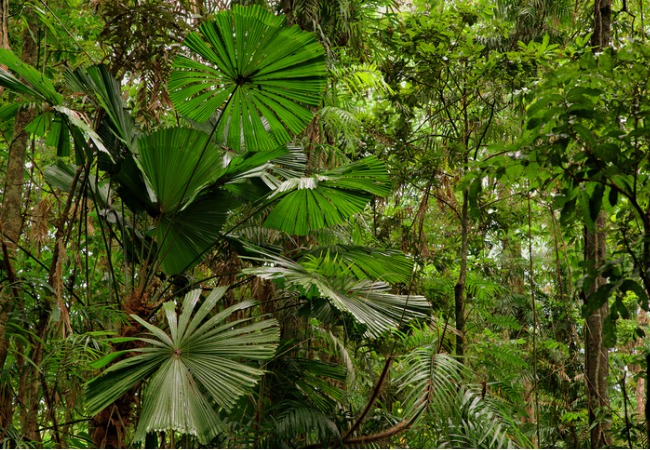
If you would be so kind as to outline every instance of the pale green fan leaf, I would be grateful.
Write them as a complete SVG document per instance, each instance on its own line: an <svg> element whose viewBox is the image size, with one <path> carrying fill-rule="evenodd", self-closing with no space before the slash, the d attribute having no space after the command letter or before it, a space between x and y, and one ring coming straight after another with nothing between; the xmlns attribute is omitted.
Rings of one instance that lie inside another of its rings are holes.
<svg viewBox="0 0 650 450"><path fill-rule="evenodd" d="M135 442L143 441L147 433L154 432L166 432L170 430L197 436L201 442L205 444L225 428L223 423L216 413L208 398L201 392L194 378L183 361L178 357L173 356L165 361L151 378L144 392L145 399L140 420L134 438Z"/></svg>
<svg viewBox="0 0 650 450"><path fill-rule="evenodd" d="M177 110L190 119L203 122L211 118L217 110L222 110L216 131L219 141L236 150L243 148L251 150L271 149L291 141L291 135L301 132L313 116L310 107L318 105L325 85L326 70L323 47L317 42L314 35L295 26L287 27L284 17L274 15L261 7L244 7L236 5L230 10L217 13L213 21L202 24L198 33L190 33L184 42L188 48L202 57L209 64L201 64L184 57L177 58L169 83L170 96Z"/></svg>
<svg viewBox="0 0 650 450"><path fill-rule="evenodd" d="M249 258L264 262L263 266L245 269L244 272L271 280L282 280L285 286L302 288L303 292L308 293L316 289L320 297L327 299L339 310L351 314L357 322L363 324L367 327L366 336L376 338L387 331L396 328L401 324L417 318L426 318L430 306L429 302L425 297L418 295L402 295L390 294L388 285L381 282L373 282L369 280L357 280L351 277L339 277L325 276L318 272L328 272L327 268L322 267L312 270L308 270L300 264L277 255L272 255L257 249L257 253L264 257L258 258Z"/></svg>
<svg viewBox="0 0 650 450"><path fill-rule="evenodd" d="M136 316L131 316L152 334L150 338L137 338L146 346L131 350L139 354L118 362L99 376L88 382L86 389L89 414L96 414L140 382L147 381L143 395L141 415L133 441L143 441L147 433L172 430L197 436L201 443L206 444L225 428L216 412L218 407L229 411L240 396L248 392L257 383L263 372L257 365L262 361L273 357L279 341L279 327L275 320L255 321L254 317L232 321L227 321L233 312L252 307L255 302L248 302L230 307L208 318L227 288L215 288L194 314L200 299L200 290L191 291L184 297L181 315L177 316L175 303L168 302L163 306L170 334ZM247 365L242 360L254 360L254 365Z"/></svg>
<svg viewBox="0 0 650 450"><path fill-rule="evenodd" d="M180 319L179 334L178 338L176 342L181 345L185 345L185 339L189 336L193 335L195 330L204 322L204 320L216 306L218 302L228 290L227 286L221 286L212 289L211 293L201 304L196 312L193 311L200 293L197 289L185 295L182 314ZM211 317L219 317L219 320L224 320L223 311Z"/></svg>
<svg viewBox="0 0 650 450"><path fill-rule="evenodd" d="M118 399L142 380L151 375L163 360L150 355L137 355L121 361L111 367L100 376L92 379L86 385L86 408L89 415L94 416Z"/></svg>
<svg viewBox="0 0 650 450"><path fill-rule="evenodd" d="M269 202L277 202L265 220L265 226L283 231L292 235L307 235L312 231L340 224L352 215L362 211L374 195L385 196L390 193L391 184L387 171L383 163L375 157L369 157L337 169L309 177L287 180L276 189L269 197Z"/></svg>

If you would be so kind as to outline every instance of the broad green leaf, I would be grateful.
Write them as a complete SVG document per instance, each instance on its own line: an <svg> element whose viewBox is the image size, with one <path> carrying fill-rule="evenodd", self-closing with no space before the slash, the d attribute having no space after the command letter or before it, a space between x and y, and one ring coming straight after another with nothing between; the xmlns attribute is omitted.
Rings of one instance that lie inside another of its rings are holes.
<svg viewBox="0 0 650 450"><path fill-rule="evenodd" d="M181 56L174 62L175 68L170 77L169 84L170 96L177 110L190 119L203 122L211 118L217 111L221 110L216 131L219 141L236 150L243 148L254 150L272 149L291 140L291 135L301 132L313 116L310 107L318 105L325 85L324 49L316 40L313 34L303 31L297 26L287 27L284 17L273 15L260 6L246 7L236 5L230 10L216 14L213 21L203 23L198 33L190 33L184 44L211 65L206 65Z"/></svg>
<svg viewBox="0 0 650 450"><path fill-rule="evenodd" d="M137 160L160 207L161 213L170 213L178 210L190 203L192 199L202 188L215 181L223 171L219 150L210 142L207 135L199 131L187 128L168 128L138 138L138 148L139 152Z"/></svg>
<svg viewBox="0 0 650 450"><path fill-rule="evenodd" d="M165 274L178 274L188 269L199 261L199 257L218 241L221 237L221 229L232 210L239 206L239 201L226 190L218 190L213 192L209 192L196 199L181 211L172 211L161 216L153 234L158 244L158 254Z"/></svg>
<svg viewBox="0 0 650 450"><path fill-rule="evenodd" d="M307 235L310 231L338 225L354 214L362 211L374 195L384 196L390 193L391 184L385 166L376 157L369 157L337 169L309 177L288 180L278 187L269 197L269 201L277 202L265 221L265 226L277 229L293 235Z"/></svg>
<svg viewBox="0 0 650 450"><path fill-rule="evenodd" d="M51 81L47 78L35 68L25 63L10 50L4 49L0 49L0 65L6 66L8 70L0 68L0 85L10 90L23 95L31 100L48 102L51 105L61 105L63 98L56 90Z"/></svg>

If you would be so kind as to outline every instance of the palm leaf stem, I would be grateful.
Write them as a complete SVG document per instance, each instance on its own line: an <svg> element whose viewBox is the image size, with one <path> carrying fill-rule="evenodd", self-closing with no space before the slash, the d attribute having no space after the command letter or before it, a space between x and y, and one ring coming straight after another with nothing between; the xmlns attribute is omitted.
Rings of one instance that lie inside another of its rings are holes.
<svg viewBox="0 0 650 450"><path fill-rule="evenodd" d="M342 441L344 445L362 445L382 440L393 436L410 428L420 415L427 407L423 406L416 412L412 418L403 421L383 431L368 435L350 438L346 438Z"/></svg>
<svg viewBox="0 0 650 450"><path fill-rule="evenodd" d="M394 355L397 340L393 340L389 355L385 362L383 370L363 411L349 430L343 436L343 444L365 443L370 442L391 436L410 427L425 408L424 405L410 420L406 420L383 432L378 433L377 435L365 436L357 438L350 438L351 434L358 429L362 422L370 411L377 399L380 393L386 379L389 373L390 366L395 358ZM407 300L402 311L402 315L400 319L399 326L403 323L408 302L408 296ZM413 275L411 278L411 288L414 281Z"/></svg>
<svg viewBox="0 0 650 450"><path fill-rule="evenodd" d="M108 239L105 227L109 222L102 220L98 220L104 246L107 251L107 261L111 278L113 280L115 280L115 271L111 255L110 236ZM99 168L99 164L94 167L96 171L95 178L96 185L90 191L92 198L92 202L98 217L101 216L99 207L100 205L98 193ZM116 283L109 283L115 296L116 304L121 306L121 300ZM114 236L120 245L123 246L119 239L108 224L108 228L111 236ZM87 160L86 173L88 173L90 169L90 161ZM110 196L110 183L109 186L109 190L107 196ZM124 228L122 230L123 235L124 237Z"/></svg>
<svg viewBox="0 0 650 450"><path fill-rule="evenodd" d="M192 170L188 178L181 196L180 198L184 198L188 191L194 176L204 156L207 149L210 144L215 133L224 115L225 114L220 114L215 123L202 149L198 159ZM151 278L162 260L162 258L158 258L158 262L154 262L154 270L151 270L146 276L145 281L145 285L148 284ZM159 248L163 246L169 235L172 227L168 227L162 239L158 244ZM180 209L181 208L176 208L173 212L169 222L173 222ZM233 97L232 93L228 98L223 109L227 108ZM189 267L203 254L198 254L187 267Z"/></svg>
<svg viewBox="0 0 650 450"><path fill-rule="evenodd" d="M378 397L385 380L388 375L390 366L394 359L394 355L393 353L396 341L393 341L393 347L391 348L391 352L384 365L384 367L380 376L376 383L370 398L367 403L364 409L350 429L343 435L343 441L346 442L351 434L356 431L363 421L376 401Z"/></svg>

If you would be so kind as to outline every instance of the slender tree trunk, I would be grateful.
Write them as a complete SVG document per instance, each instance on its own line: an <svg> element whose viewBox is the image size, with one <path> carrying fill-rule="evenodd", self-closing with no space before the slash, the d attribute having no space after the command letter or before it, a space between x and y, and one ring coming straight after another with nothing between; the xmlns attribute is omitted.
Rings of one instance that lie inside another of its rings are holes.
<svg viewBox="0 0 650 450"><path fill-rule="evenodd" d="M456 327L458 333L456 337L456 354L459 358L463 357L465 350L465 331L466 313L465 309L466 303L466 288L467 266L469 227L469 215L468 211L469 203L469 188L465 188L463 192L463 200L461 214L461 241L459 277L454 289L455 303Z"/></svg>
<svg viewBox="0 0 650 450"><path fill-rule="evenodd" d="M594 31L591 38L591 45L597 49L601 50L610 45L611 41L611 14L612 16L611 0L595 0L594 5Z"/></svg>
<svg viewBox="0 0 650 450"><path fill-rule="evenodd" d="M588 405L591 443L591 448L601 448L609 445L609 421L602 419L609 411L609 400L607 390L607 379L609 372L609 364L608 351L603 342L603 335L604 323L609 313L607 300L603 305L594 310L586 319L585 328L585 377L587 385ZM595 268L601 266L605 259L606 245L606 233L605 228L606 218L602 211L597 218L594 232L584 229L585 260ZM602 50L611 44L611 0L594 0L594 31L591 42L592 46L598 50ZM596 291L606 281L599 275L585 293L585 303L590 310L590 295Z"/></svg>
<svg viewBox="0 0 650 450"><path fill-rule="evenodd" d="M27 124L32 120L34 113L32 109L23 109L18 112L15 120L13 136L8 144L8 159L6 163L4 189L0 214L0 240L2 248L2 259L4 263L0 268L4 271L11 286L0 291L0 372L8 371L6 364L9 346L9 341L6 331L6 325L9 319L10 312L20 307L20 293L16 284L14 264L16 253L16 245L19 241L23 224L22 209L23 202L22 198L24 185L24 169L29 141L28 135L24 130ZM13 420L13 389L6 381L10 378L2 375L0 385L0 427L4 432ZM30 22L30 26L23 31L22 61L34 66L37 51L35 43L32 38L30 27L35 28L34 22ZM0 0L0 32L1 38L0 47L9 49L8 26L8 0Z"/></svg>
<svg viewBox="0 0 650 450"><path fill-rule="evenodd" d="M645 412L645 399L646 395L645 390L645 380L643 374L643 369L641 365L635 365L630 368L632 372L638 376L635 389L636 412L639 418L643 417ZM646 311L640 308L639 311L637 321L639 327L644 327L648 325L648 317ZM644 338L638 338L635 343L637 347L643 347L644 343Z"/></svg>
<svg viewBox="0 0 650 450"><path fill-rule="evenodd" d="M609 364L608 351L603 342L603 324L609 313L609 307L606 301L602 306L598 307L586 318L585 329L585 375L587 391L591 444L591 448L601 448L609 445L609 435L610 427L607 420L603 420L603 416L608 413L609 405L607 379L609 372ZM585 242L585 259L591 267L598 268L604 261L606 248L605 215L600 213L596 222L596 226L594 231L585 230L584 238ZM593 300L589 297L606 281L599 275L585 293L585 304L589 310Z"/></svg>
<svg viewBox="0 0 650 450"><path fill-rule="evenodd" d="M13 415L12 388L8 381L9 377L5 376L4 365L8 352L8 340L6 334L6 325L8 318L8 302L4 301L5 295L11 295L0 290L0 394L0 431L3 438L8 427L12 422ZM0 48L6 49L10 49L8 31L9 9L8 0L0 0ZM0 218L0 234L2 231L2 221ZM2 95L4 88L0 86L0 95ZM8 254L2 254L3 259L8 257ZM0 239L4 242L4 238L0 235ZM4 269L1 264L0 269Z"/></svg>

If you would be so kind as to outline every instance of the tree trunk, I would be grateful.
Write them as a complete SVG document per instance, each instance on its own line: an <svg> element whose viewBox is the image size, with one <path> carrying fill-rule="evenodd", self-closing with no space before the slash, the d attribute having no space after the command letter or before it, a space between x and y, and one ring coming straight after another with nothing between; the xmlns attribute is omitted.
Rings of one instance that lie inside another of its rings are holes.
<svg viewBox="0 0 650 450"><path fill-rule="evenodd" d="M642 366L636 364L631 367L631 371L637 376L637 380L635 390L636 412L640 419L645 413L645 399L646 395L645 390L645 381ZM639 309L637 320L638 326L641 328L647 327L649 321L646 311L640 308ZM643 348L644 343L644 338L638 338L635 343L635 346Z"/></svg>
<svg viewBox="0 0 650 450"><path fill-rule="evenodd" d="M469 215L468 211L469 201L469 188L465 188L463 192L463 199L461 217L461 243L459 277L454 289L455 303L456 327L458 333L456 337L456 354L459 358L463 357L465 350L465 330L466 314L465 310L466 302L466 288L467 266L469 227Z"/></svg>
<svg viewBox="0 0 650 450"><path fill-rule="evenodd" d="M609 445L609 433L610 427L607 420L603 420L603 416L607 414L609 409L609 402L607 390L607 379L609 372L609 365L608 351L603 342L603 324L610 310L606 301L602 306L597 307L586 319L585 326L585 375L587 391L591 444L591 448L601 448ZM606 249L605 216L602 212L598 217L594 231L585 230L584 236L585 246L585 259L591 267L596 269L604 262ZM590 296L606 281L599 275L595 279L592 285L586 288L585 297L585 303L588 310L594 301Z"/></svg>
<svg viewBox="0 0 650 450"><path fill-rule="evenodd" d="M606 300L603 305L594 310L586 319L585 328L585 376L587 387L590 432L591 444L592 448L601 448L609 445L609 421L602 419L609 411L609 402L607 390L607 379L609 372L608 350L603 343L603 333L604 323L609 313L608 304ZM591 267L596 268L600 267L604 261L606 249L605 214L601 211L597 219L594 232L585 229L584 237L585 247L585 259ZM591 39L592 46L597 50L602 50L611 44L611 0L595 0L594 7L594 32ZM585 303L590 310L590 295L596 291L606 281L599 275L585 293Z"/></svg>
<svg viewBox="0 0 650 450"><path fill-rule="evenodd" d="M2 247L2 259L4 263L0 267L6 274L11 286L0 291L0 372L8 370L6 366L9 344L9 340L6 331L6 325L11 311L20 309L20 294L15 281L14 261L16 254L16 245L19 241L23 224L22 207L23 203L24 169L29 138L24 129L34 116L34 111L30 109L23 109L18 112L15 120L13 136L8 144L8 159L6 163L6 174L0 216L0 239ZM13 420L13 414L12 387L6 384L8 377L2 377L2 385L0 385L0 428L5 431ZM37 51L35 43L32 38L34 23L30 22L30 26L23 31L22 61L34 66ZM1 48L9 48L8 31L7 25L9 10L7 0L0 0L1 44Z"/></svg>
<svg viewBox="0 0 650 450"><path fill-rule="evenodd" d="M0 382L0 430L3 438L6 432L7 428L11 423L13 415L12 388L7 381L9 377L3 376ZM6 334L6 324L8 317L8 310L6 302L4 300L5 293L0 290L0 370L4 370L4 363L6 359L8 351L8 342ZM8 0L0 0L0 48L6 49L10 49L8 33L9 7ZM3 94L4 88L0 86L0 95ZM0 218L0 234L2 231L2 221ZM8 254L3 254L2 257L6 258ZM4 243L4 238L0 238ZM4 269L1 264L0 269Z"/></svg>
<svg viewBox="0 0 650 450"><path fill-rule="evenodd" d="M591 45L600 51L611 44L611 0L595 0L594 7L594 31L591 38Z"/></svg>

